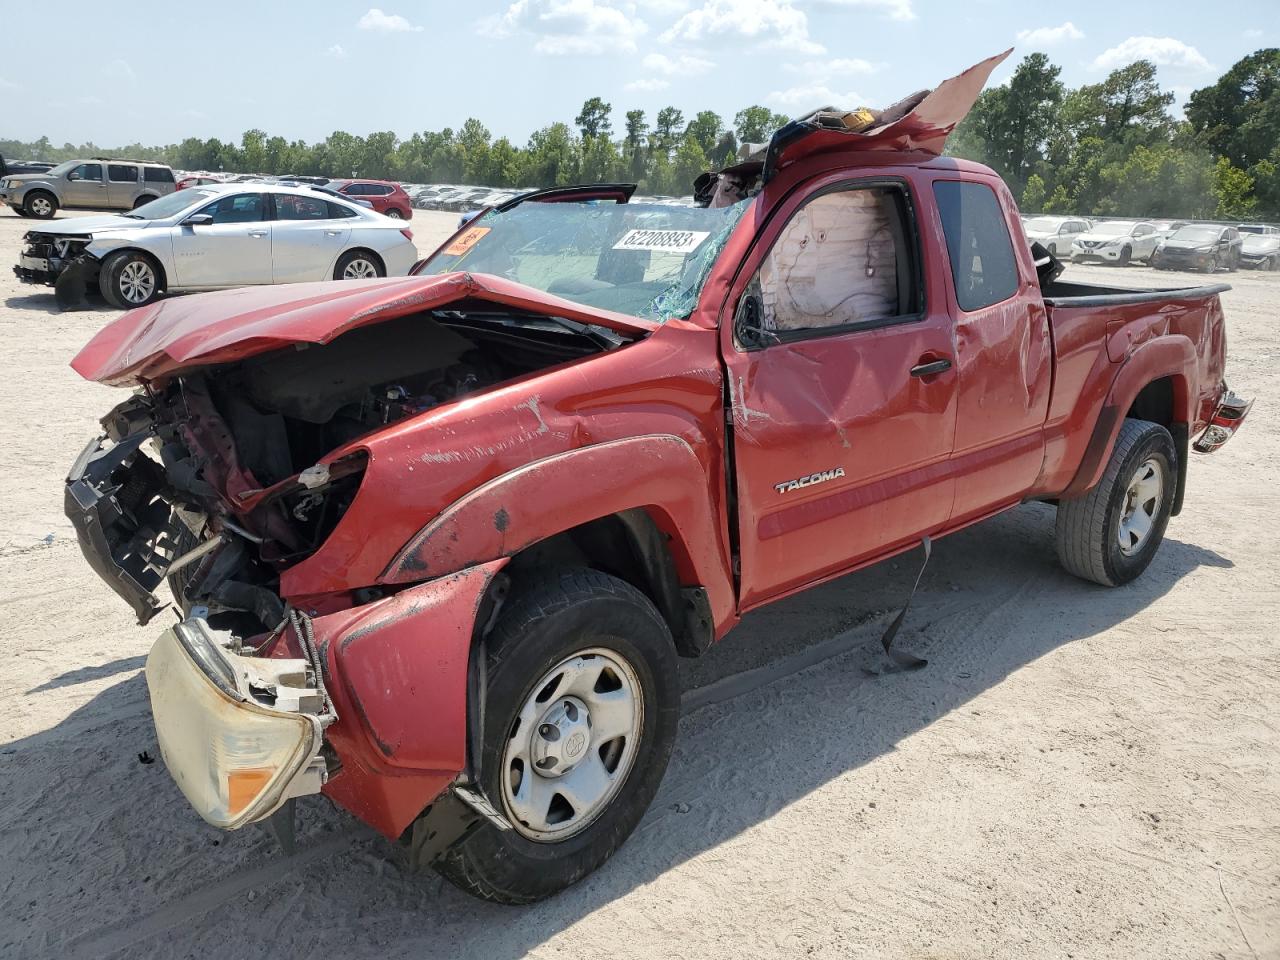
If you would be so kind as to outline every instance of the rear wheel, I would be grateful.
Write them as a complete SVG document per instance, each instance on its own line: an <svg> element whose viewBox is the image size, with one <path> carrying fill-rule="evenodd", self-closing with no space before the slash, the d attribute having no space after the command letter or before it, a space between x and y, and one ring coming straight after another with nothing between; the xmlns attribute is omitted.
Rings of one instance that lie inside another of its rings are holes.
<svg viewBox="0 0 1280 960"><path fill-rule="evenodd" d="M1227 256L1227 268L1229 272L1237 272L1239 263L1238 256L1233 252L1229 252Z"/></svg>
<svg viewBox="0 0 1280 960"><path fill-rule="evenodd" d="M396 208L391 208L386 211L386 215L393 219L404 219L402 214Z"/></svg>
<svg viewBox="0 0 1280 960"><path fill-rule="evenodd" d="M483 788L489 800L514 827L504 831L484 821L434 864L435 869L467 893L508 904L530 903L561 891L603 864L633 831L654 796L666 768L676 733L679 691L674 644L664 620L649 599L627 583L597 571L572 568L546 577L509 602L490 639L482 765Z"/></svg>
<svg viewBox="0 0 1280 960"><path fill-rule="evenodd" d="M28 216L37 219L47 220L52 218L58 209L57 200L51 194L41 191L36 191L27 196L24 203L24 208Z"/></svg>
<svg viewBox="0 0 1280 960"><path fill-rule="evenodd" d="M380 259L370 252L362 250L348 251L341 257L336 265L333 278L337 280L358 279L367 279L385 276L385 269Z"/></svg>
<svg viewBox="0 0 1280 960"><path fill-rule="evenodd" d="M144 205L153 201L158 198L147 195L145 196L140 196L136 198L132 206L134 210Z"/></svg>
<svg viewBox="0 0 1280 960"><path fill-rule="evenodd" d="M1162 541L1170 515L1177 479L1177 455L1170 432L1159 424L1131 418L1125 420L1100 483L1082 497L1059 502L1056 521L1056 546L1061 565L1075 576L1107 586L1117 586L1132 581L1146 569Z"/></svg>
<svg viewBox="0 0 1280 960"><path fill-rule="evenodd" d="M15 215L19 217L26 218L28 215L22 207L18 206L11 206L10 209Z"/></svg>
<svg viewBox="0 0 1280 960"><path fill-rule="evenodd" d="M136 251L123 251L111 255L104 262L99 271L99 287L105 299L117 309L131 309L151 303L158 297L161 291L159 271L154 260Z"/></svg>

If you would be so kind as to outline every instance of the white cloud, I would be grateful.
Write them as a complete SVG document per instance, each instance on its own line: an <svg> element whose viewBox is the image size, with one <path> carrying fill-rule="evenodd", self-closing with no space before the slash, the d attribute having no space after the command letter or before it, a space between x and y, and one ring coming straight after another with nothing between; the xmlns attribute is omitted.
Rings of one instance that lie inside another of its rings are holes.
<svg viewBox="0 0 1280 960"><path fill-rule="evenodd" d="M706 0L702 6L683 15L660 38L665 42L698 42L715 38L756 40L766 46L812 55L825 54L825 48L809 37L807 16L789 0Z"/></svg>
<svg viewBox="0 0 1280 960"><path fill-rule="evenodd" d="M358 20L357 27L362 30L387 33L404 32L422 32L423 27L414 25L402 15L385 13L379 8L371 8Z"/></svg>
<svg viewBox="0 0 1280 960"><path fill-rule="evenodd" d="M1249 28L1243 31L1243 37L1247 39L1256 39L1261 37L1264 35L1264 31L1259 28Z"/></svg>
<svg viewBox="0 0 1280 960"><path fill-rule="evenodd" d="M644 57L642 65L646 70L666 76L697 76L705 74L711 70L715 65L712 61L685 54L670 57L664 54L652 53Z"/></svg>
<svg viewBox="0 0 1280 960"><path fill-rule="evenodd" d="M136 75L130 64L126 61L122 59L114 59L107 64L104 70L105 75L109 78L117 80L122 80L131 83L136 82Z"/></svg>
<svg viewBox="0 0 1280 960"><path fill-rule="evenodd" d="M0 90L6 90L19 89L20 85L15 82L7 80L6 78L0 77Z"/></svg>
<svg viewBox="0 0 1280 960"><path fill-rule="evenodd" d="M648 78L630 82L625 85L624 89L628 91L653 92L664 90L670 87L671 83L667 80L658 78Z"/></svg>
<svg viewBox="0 0 1280 960"><path fill-rule="evenodd" d="M483 18L477 25L479 32L505 38L524 32L538 37L534 45L535 52L551 55L632 53L637 49L636 40L647 32L647 24L634 14L635 7L629 4L625 10L594 0L515 0L503 14Z"/></svg>
<svg viewBox="0 0 1280 960"><path fill-rule="evenodd" d="M823 78L841 75L862 75L875 73L880 69L878 65L866 60L855 58L837 58L826 60L811 60L800 63L787 64L784 68L788 72Z"/></svg>
<svg viewBox="0 0 1280 960"><path fill-rule="evenodd" d="M901 21L910 21L918 18L913 8L913 0L826 0L830 3L843 6L862 7L880 10L890 19Z"/></svg>
<svg viewBox="0 0 1280 960"><path fill-rule="evenodd" d="M1169 66L1208 72L1212 67L1203 55L1194 47L1173 38L1140 36L1128 38L1118 45L1103 52L1092 63L1093 70L1112 70L1143 59L1149 60L1160 66Z"/></svg>
<svg viewBox="0 0 1280 960"><path fill-rule="evenodd" d="M772 92L766 97L766 101L787 108L804 108L810 110L825 106L852 108L860 105L864 102L862 97L854 92L841 93L834 91L824 83L812 83Z"/></svg>
<svg viewBox="0 0 1280 960"><path fill-rule="evenodd" d="M339 44L334 44L326 50L325 55L335 59L347 59L349 55L345 49Z"/></svg>
<svg viewBox="0 0 1280 960"><path fill-rule="evenodd" d="M1017 33L1017 41L1022 44L1038 48L1053 46L1064 42L1083 39L1086 35L1071 22L1067 21L1057 27L1044 27L1022 30Z"/></svg>
<svg viewBox="0 0 1280 960"><path fill-rule="evenodd" d="M689 0L636 0L635 6L660 16L671 16L686 11L689 6Z"/></svg>

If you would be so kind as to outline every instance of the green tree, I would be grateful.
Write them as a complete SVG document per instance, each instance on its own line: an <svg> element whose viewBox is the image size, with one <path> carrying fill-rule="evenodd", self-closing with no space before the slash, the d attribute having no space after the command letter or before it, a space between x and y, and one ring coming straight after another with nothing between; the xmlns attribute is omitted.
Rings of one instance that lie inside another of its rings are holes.
<svg viewBox="0 0 1280 960"><path fill-rule="evenodd" d="M682 127L684 122L682 110L669 106L661 109L657 114L654 131L651 140L651 145L654 150L668 156L676 143L677 136L676 131Z"/></svg>
<svg viewBox="0 0 1280 960"><path fill-rule="evenodd" d="M612 130L610 115L613 107L597 96L585 101L582 109L574 121L578 126L584 140L590 139L600 136L608 136Z"/></svg>
<svg viewBox="0 0 1280 960"><path fill-rule="evenodd" d="M1046 198L1046 189L1044 180L1038 174L1032 174L1028 179L1026 187L1023 193L1020 207L1023 213L1042 213Z"/></svg>
<svg viewBox="0 0 1280 960"><path fill-rule="evenodd" d="M1221 155L1214 166L1212 192L1217 204L1213 216L1218 219L1229 220L1245 220L1252 216L1257 200L1252 195L1254 183L1251 177L1244 171L1232 165L1228 157Z"/></svg>
<svg viewBox="0 0 1280 960"><path fill-rule="evenodd" d="M700 111L685 129L685 136L694 138L706 157L711 154L720 138L723 128L723 122L719 115L711 111Z"/></svg>
<svg viewBox="0 0 1280 960"><path fill-rule="evenodd" d="M740 110L734 117L734 127L738 141L742 143L762 143L768 141L774 132L790 120L787 116L775 113L761 105L753 105Z"/></svg>
<svg viewBox="0 0 1280 960"><path fill-rule="evenodd" d="M1267 158L1280 142L1280 48L1259 49L1238 61L1213 85L1195 91L1191 94L1186 110L1188 120L1205 145L1229 158L1234 165L1244 168Z"/></svg>

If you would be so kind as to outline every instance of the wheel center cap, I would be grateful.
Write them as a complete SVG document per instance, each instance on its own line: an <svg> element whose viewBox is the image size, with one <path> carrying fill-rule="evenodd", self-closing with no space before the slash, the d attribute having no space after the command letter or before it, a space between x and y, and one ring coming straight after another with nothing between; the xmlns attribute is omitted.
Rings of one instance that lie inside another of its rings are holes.
<svg viewBox="0 0 1280 960"><path fill-rule="evenodd" d="M574 768L585 757L590 741L590 716L586 705L576 697L560 697L546 710L532 732L531 753L534 768L540 775L550 778L562 776Z"/></svg>

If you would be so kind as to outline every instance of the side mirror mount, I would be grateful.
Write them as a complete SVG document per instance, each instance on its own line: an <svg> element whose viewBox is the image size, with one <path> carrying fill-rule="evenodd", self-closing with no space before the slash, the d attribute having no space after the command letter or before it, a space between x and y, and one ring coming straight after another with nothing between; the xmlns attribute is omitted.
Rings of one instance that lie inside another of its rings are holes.
<svg viewBox="0 0 1280 960"><path fill-rule="evenodd" d="M757 349L781 342L776 333L763 327L763 302L754 282L744 293L740 300L735 314L734 327L735 338L747 349Z"/></svg>
<svg viewBox="0 0 1280 960"><path fill-rule="evenodd" d="M183 221L182 225L192 227L213 224L214 218L211 214L198 213L190 216Z"/></svg>

